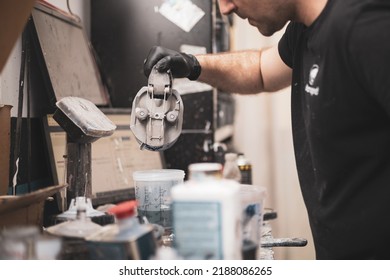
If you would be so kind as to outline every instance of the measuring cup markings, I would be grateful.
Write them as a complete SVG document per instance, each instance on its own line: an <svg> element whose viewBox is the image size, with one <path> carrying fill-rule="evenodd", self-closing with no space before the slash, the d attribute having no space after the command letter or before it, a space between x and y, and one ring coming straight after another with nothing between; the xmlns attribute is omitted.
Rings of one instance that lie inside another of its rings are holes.
<svg viewBox="0 0 390 280"><path fill-rule="evenodd" d="M162 225L165 228L170 228L172 223L171 210L171 202L170 191L173 186L182 182L184 177L184 172L176 170L151 170L147 171L134 172L133 176L135 184L136 198L138 201L138 214L147 218L150 223L154 223ZM175 177L173 178L166 178L168 177Z"/></svg>

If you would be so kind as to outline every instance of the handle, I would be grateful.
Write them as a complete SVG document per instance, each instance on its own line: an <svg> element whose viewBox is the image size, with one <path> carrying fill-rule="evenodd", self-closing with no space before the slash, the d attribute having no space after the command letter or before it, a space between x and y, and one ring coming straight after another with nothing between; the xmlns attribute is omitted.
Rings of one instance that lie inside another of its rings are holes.
<svg viewBox="0 0 390 280"><path fill-rule="evenodd" d="M277 212L271 209L265 209L265 214L264 212L263 219L264 221L273 220L277 218Z"/></svg>
<svg viewBox="0 0 390 280"><path fill-rule="evenodd" d="M307 245L307 240L303 238L262 238L261 243L261 247L303 247Z"/></svg>

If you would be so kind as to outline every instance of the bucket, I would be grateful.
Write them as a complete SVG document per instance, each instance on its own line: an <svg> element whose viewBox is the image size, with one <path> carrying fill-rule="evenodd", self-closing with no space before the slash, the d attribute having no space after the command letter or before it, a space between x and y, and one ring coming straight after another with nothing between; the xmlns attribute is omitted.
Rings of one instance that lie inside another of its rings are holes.
<svg viewBox="0 0 390 280"><path fill-rule="evenodd" d="M149 223L161 225L166 230L171 230L172 226L171 194L171 188L176 185L183 183L185 173L183 170L173 169L152 169L154 170L133 171L133 177L135 189L135 196L138 203L137 209L139 217L146 217Z"/></svg>
<svg viewBox="0 0 390 280"><path fill-rule="evenodd" d="M260 186L245 184L241 184L240 187L241 207L242 211L242 225L243 247L243 259L258 259L260 248L261 241L262 229L264 210L264 203L266 196L266 188Z"/></svg>

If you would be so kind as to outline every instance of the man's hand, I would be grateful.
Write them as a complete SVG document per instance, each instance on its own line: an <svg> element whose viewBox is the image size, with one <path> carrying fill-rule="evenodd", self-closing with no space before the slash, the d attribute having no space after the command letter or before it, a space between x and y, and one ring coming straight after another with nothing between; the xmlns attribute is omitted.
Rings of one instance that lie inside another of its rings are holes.
<svg viewBox="0 0 390 280"><path fill-rule="evenodd" d="M147 78L150 74L152 69L156 64L156 69L160 72L170 70L174 78L182 78L186 77L191 80L196 80L199 76L201 71L201 67L197 59L193 55L179 52L162 47L158 46L154 46L150 51L147 58L144 63L144 73Z"/></svg>

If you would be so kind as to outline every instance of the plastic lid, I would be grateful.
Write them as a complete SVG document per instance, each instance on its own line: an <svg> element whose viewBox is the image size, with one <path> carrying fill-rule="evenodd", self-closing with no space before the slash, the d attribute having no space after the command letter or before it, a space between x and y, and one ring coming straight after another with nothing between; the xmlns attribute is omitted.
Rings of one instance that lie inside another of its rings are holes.
<svg viewBox="0 0 390 280"><path fill-rule="evenodd" d="M137 204L138 204L136 200L130 200L132 201L128 201L120 203L117 205L109 209L108 212L114 215L119 219L121 219L134 216L136 212Z"/></svg>
<svg viewBox="0 0 390 280"><path fill-rule="evenodd" d="M76 216L76 220L72 220L66 221L56 225L47 228L47 232L59 236L77 238L85 238L89 235L94 233L100 230L103 227L91 221L90 217L86 217L85 208L81 207L77 210L79 215Z"/></svg>
<svg viewBox="0 0 390 280"><path fill-rule="evenodd" d="M237 163L240 167L240 165L249 165L251 164L249 160L250 159L248 159L244 156L245 155L241 153L239 154L238 155L237 159Z"/></svg>
<svg viewBox="0 0 390 280"><path fill-rule="evenodd" d="M149 170L137 171L133 172L133 179L136 181L155 181L174 180L180 180L184 179L185 173L183 170L173 169L151 169L153 170Z"/></svg>
<svg viewBox="0 0 390 280"><path fill-rule="evenodd" d="M254 185L248 184L240 184L241 190L244 191L255 191L261 194L262 196L266 196L267 194L267 188L263 186Z"/></svg>
<svg viewBox="0 0 390 280"><path fill-rule="evenodd" d="M218 163L213 163L209 162L211 163L194 163L189 165L189 171L192 172L206 172L217 171L221 172L223 168L222 164Z"/></svg>
<svg viewBox="0 0 390 280"><path fill-rule="evenodd" d="M78 209L82 208L86 210L86 216L89 217L103 216L105 213L94 209L92 205L92 202L90 198L82 197L77 197L73 199L72 199L68 210L58 215L59 218L62 218L74 220L77 218L77 213Z"/></svg>
<svg viewBox="0 0 390 280"><path fill-rule="evenodd" d="M59 236L78 238L84 238L91 234L92 234L98 231L103 227L93 222L88 218L89 219L83 220L79 220L69 221L63 222L54 226L47 228L47 231L52 234Z"/></svg>
<svg viewBox="0 0 390 280"><path fill-rule="evenodd" d="M214 178L212 179L218 179L222 178L222 172L223 168L222 164L213 162L209 162L211 163L198 163L190 164L188 169L189 169L189 177L190 179L201 180Z"/></svg>

